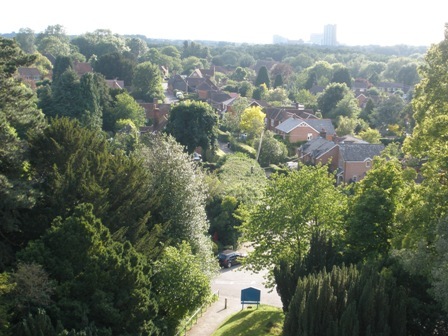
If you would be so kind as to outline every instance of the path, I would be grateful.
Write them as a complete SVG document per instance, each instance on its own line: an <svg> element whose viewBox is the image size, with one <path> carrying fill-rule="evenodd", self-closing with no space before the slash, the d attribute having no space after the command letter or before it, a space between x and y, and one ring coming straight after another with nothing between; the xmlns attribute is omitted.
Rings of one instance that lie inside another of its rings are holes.
<svg viewBox="0 0 448 336"><path fill-rule="evenodd" d="M275 290L271 292L263 285L264 279L264 273L255 274L249 271L243 270L242 267L237 266L230 269L223 269L218 277L215 278L212 283L212 292L219 291L219 299L210 306L207 309L192 328L185 334L189 336L210 336L227 318L241 310L242 306L240 300L241 290L248 287L254 287L261 290L261 303L278 307L282 307L281 300Z"/></svg>

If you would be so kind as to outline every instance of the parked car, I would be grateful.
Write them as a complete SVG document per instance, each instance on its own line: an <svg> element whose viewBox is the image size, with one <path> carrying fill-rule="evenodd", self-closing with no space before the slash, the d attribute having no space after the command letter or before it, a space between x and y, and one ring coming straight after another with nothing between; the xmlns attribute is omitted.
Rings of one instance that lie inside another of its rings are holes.
<svg viewBox="0 0 448 336"><path fill-rule="evenodd" d="M218 254L218 259L220 267L225 268L229 268L233 266L241 263L241 259L245 257L246 255L242 253L232 250L225 250Z"/></svg>

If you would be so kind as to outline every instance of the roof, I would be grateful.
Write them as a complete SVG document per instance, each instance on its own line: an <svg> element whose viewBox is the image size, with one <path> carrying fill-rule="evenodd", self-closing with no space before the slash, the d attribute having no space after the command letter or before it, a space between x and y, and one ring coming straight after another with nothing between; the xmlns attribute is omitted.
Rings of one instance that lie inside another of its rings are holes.
<svg viewBox="0 0 448 336"><path fill-rule="evenodd" d="M18 67L18 71L19 75L23 78L39 78L41 77L41 73L40 72L37 68L23 67Z"/></svg>
<svg viewBox="0 0 448 336"><path fill-rule="evenodd" d="M338 143L361 143L368 144L368 142L361 139L355 137L351 135L343 135L345 136L336 137L335 140Z"/></svg>
<svg viewBox="0 0 448 336"><path fill-rule="evenodd" d="M280 124L275 128L281 131L288 134L289 133L300 125L302 124L306 124L310 127L314 129L318 132L324 131L328 134L335 134L335 130L331 120L329 119L307 119L295 118L291 117Z"/></svg>
<svg viewBox="0 0 448 336"><path fill-rule="evenodd" d="M89 63L85 62L75 62L74 65L74 69L76 73L80 76L84 75L86 73L93 72L93 68L92 67Z"/></svg>
<svg viewBox="0 0 448 336"><path fill-rule="evenodd" d="M315 158L319 158L322 155L330 150L336 146L336 144L332 141L327 140L321 137L314 139L307 142L301 146L301 150L302 154L308 154Z"/></svg>
<svg viewBox="0 0 448 336"><path fill-rule="evenodd" d="M365 161L369 159L372 160L375 156L379 156L384 148L384 145L380 144L374 144L352 143L347 143L343 144L339 144L341 153L344 161L356 161L361 162Z"/></svg>
<svg viewBox="0 0 448 336"><path fill-rule="evenodd" d="M106 79L105 81L109 88L114 89L123 89L124 87L124 82L123 80L111 79Z"/></svg>

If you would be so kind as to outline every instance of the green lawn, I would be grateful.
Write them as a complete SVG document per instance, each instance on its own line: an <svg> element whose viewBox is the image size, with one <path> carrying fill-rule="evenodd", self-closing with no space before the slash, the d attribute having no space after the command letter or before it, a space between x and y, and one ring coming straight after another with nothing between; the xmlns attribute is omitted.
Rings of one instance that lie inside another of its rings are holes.
<svg viewBox="0 0 448 336"><path fill-rule="evenodd" d="M259 305L258 310L255 304L233 315L227 320L214 332L212 336L246 336L281 335L284 319L284 315L282 309L275 307L263 305Z"/></svg>

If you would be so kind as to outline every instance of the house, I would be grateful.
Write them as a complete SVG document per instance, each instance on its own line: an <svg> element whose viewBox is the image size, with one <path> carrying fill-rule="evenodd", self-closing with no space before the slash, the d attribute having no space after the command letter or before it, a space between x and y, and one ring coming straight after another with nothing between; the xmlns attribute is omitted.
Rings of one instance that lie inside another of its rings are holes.
<svg viewBox="0 0 448 336"><path fill-rule="evenodd" d="M124 89L124 82L123 80L113 79L105 79L107 86L111 89Z"/></svg>
<svg viewBox="0 0 448 336"><path fill-rule="evenodd" d="M209 92L208 90L208 97L206 101L215 109L220 116L226 112L227 110L228 105L230 104L240 96L237 94L231 94L221 91L214 91L210 90Z"/></svg>
<svg viewBox="0 0 448 336"><path fill-rule="evenodd" d="M298 117L304 119L317 119L312 110L307 110L302 106L294 107L266 107L262 110L265 114L265 124L267 130L275 131L275 127L276 127L283 122L288 119L292 117Z"/></svg>
<svg viewBox="0 0 448 336"><path fill-rule="evenodd" d="M164 128L166 124L168 119L171 106L170 104L163 103L159 103L158 99L153 99L155 100L151 103L138 102L145 110L145 114L147 122L151 121L152 125L149 127L145 127L140 129L141 132L158 132Z"/></svg>
<svg viewBox="0 0 448 336"><path fill-rule="evenodd" d="M19 67L18 70L18 74L21 79L27 81L38 81L42 79L42 76L40 72L37 68L27 67Z"/></svg>
<svg viewBox="0 0 448 336"><path fill-rule="evenodd" d="M328 164L330 171L337 172L337 183L349 183L358 181L364 178L367 173L371 168L374 157L379 156L384 148L383 144L371 144L359 139L349 136L343 137L334 137L333 141L320 137L309 141L302 145L298 150L298 160L303 163L315 165L319 163L324 164Z"/></svg>
<svg viewBox="0 0 448 336"><path fill-rule="evenodd" d="M292 143L311 140L320 136L329 140L331 140L335 134L335 130L333 125L331 119L306 119L291 117L284 121L274 128L274 131L285 139Z"/></svg>
<svg viewBox="0 0 448 336"><path fill-rule="evenodd" d="M92 67L89 63L85 62L81 62L75 61L73 64L74 70L80 77L86 73L94 72Z"/></svg>
<svg viewBox="0 0 448 336"><path fill-rule="evenodd" d="M177 90L186 93L197 93L200 99L206 101L209 90L217 91L218 87L214 84L208 76L204 77L199 69L197 69L189 76L176 75L168 80L168 90L173 91Z"/></svg>
<svg viewBox="0 0 448 336"><path fill-rule="evenodd" d="M338 183L349 183L358 181L365 177L366 173L371 169L373 160L375 156L379 156L384 149L384 145L380 144L350 143L343 143L338 145L339 147L339 155L337 179Z"/></svg>
<svg viewBox="0 0 448 336"><path fill-rule="evenodd" d="M352 83L351 89L357 94L365 93L372 85L367 79L361 78L356 78Z"/></svg>

